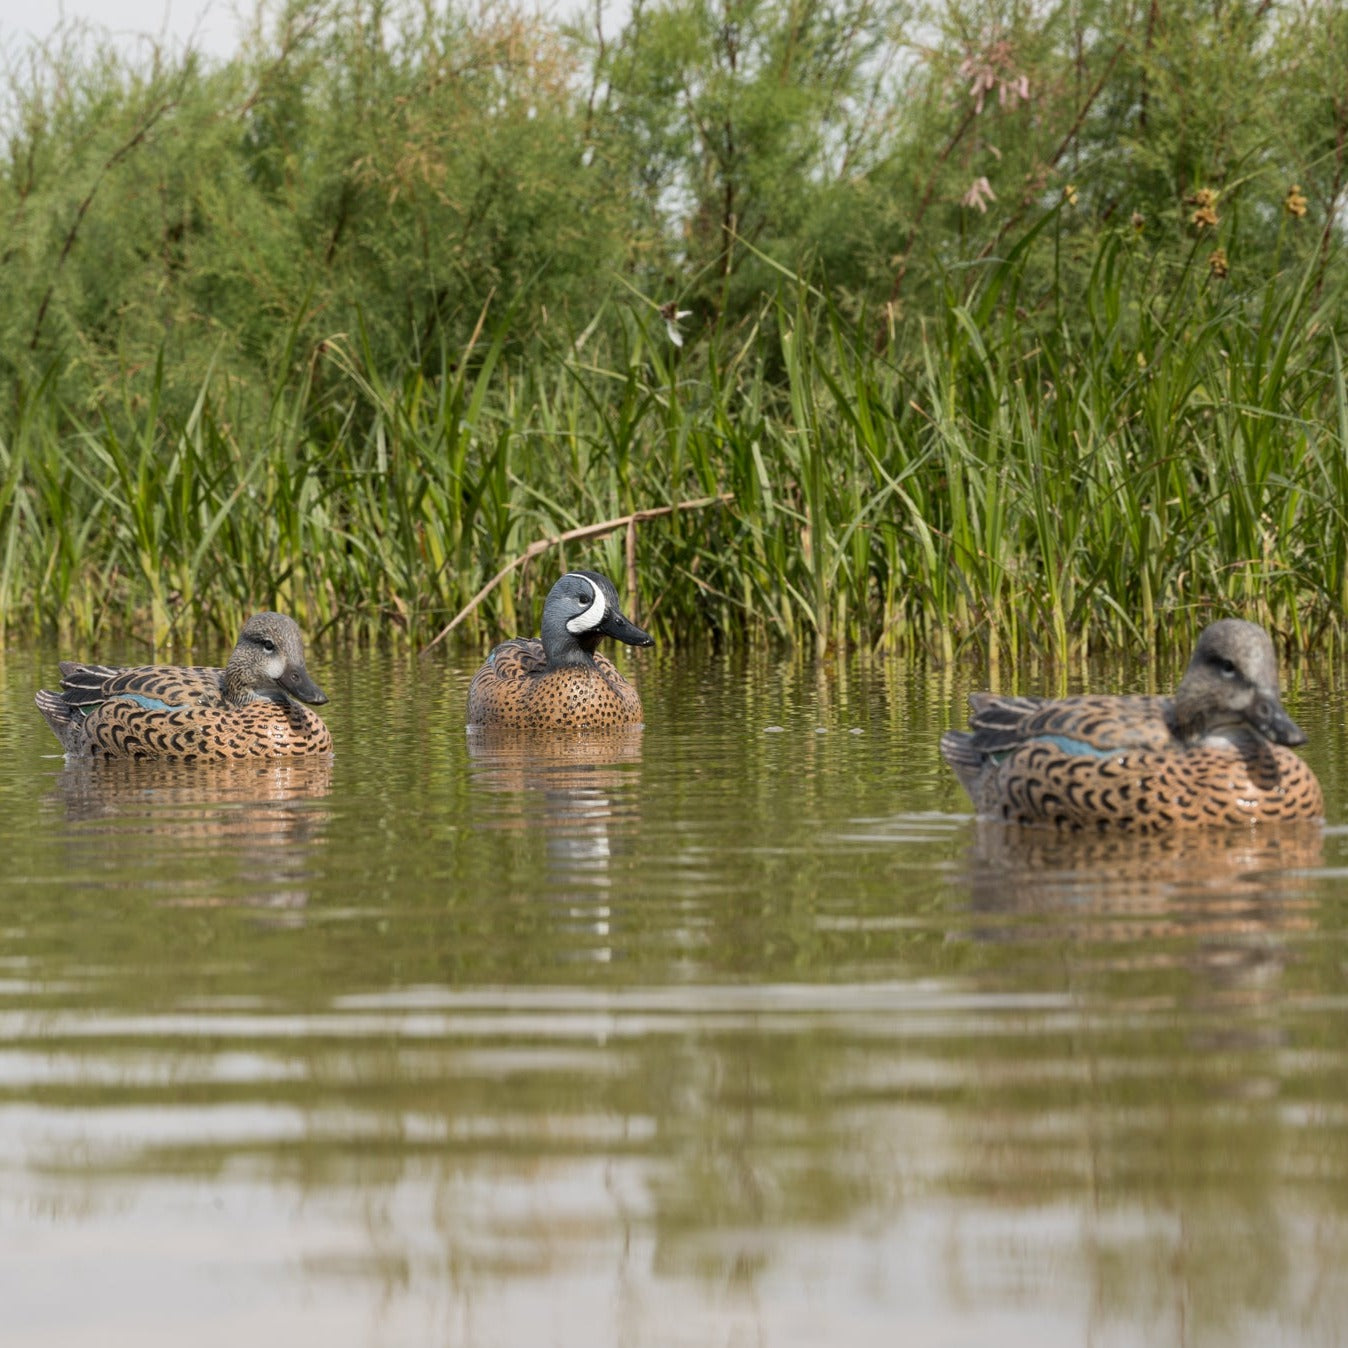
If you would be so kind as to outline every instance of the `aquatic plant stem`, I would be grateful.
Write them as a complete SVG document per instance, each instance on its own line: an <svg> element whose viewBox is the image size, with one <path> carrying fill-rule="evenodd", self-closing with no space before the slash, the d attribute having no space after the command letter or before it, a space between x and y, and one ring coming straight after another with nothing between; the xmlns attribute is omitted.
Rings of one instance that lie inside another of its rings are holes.
<svg viewBox="0 0 1348 1348"><path fill-rule="evenodd" d="M491 593L503 579L533 558L554 547L567 542L603 537L620 529L626 529L630 540L636 525L644 521L685 511L725 504L734 500L734 493L722 493L716 496L639 510L620 517L568 530L561 534L537 540L500 570L492 578L418 654L425 655L438 644ZM632 555L633 545L629 542L628 551Z"/></svg>

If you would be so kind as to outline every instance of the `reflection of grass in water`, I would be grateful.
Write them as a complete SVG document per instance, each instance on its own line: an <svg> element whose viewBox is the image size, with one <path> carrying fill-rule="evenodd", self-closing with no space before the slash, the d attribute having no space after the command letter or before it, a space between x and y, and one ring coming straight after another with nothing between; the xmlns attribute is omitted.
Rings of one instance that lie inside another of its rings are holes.
<svg viewBox="0 0 1348 1348"><path fill-rule="evenodd" d="M985 855L987 874L1021 890L1000 909L979 908L962 859L972 837L966 821L915 838L839 841L837 821L890 818L920 798L890 753L895 739L934 744L917 701L893 736L840 729L885 701L933 696L925 678L894 687L894 662L857 661L854 687L815 682L813 665L752 657L744 678L715 677L741 659L707 662L676 692L701 714L644 731L639 760L609 746L475 750L460 724L428 752L418 716L391 731L380 694L417 674L432 689L446 681L431 663L380 656L335 765L333 791L309 809L332 822L290 856L310 899L291 928L244 908L167 907L191 867L271 882L257 856L209 845L195 858L162 836L73 868L70 841L102 834L62 814L31 861L21 793L0 797L23 882L6 886L3 943L12 1024L5 1095L31 1143L24 1165L53 1195L134 1193L136 1231L181 1233L196 1204L206 1212L202 1250L251 1243L273 1210L313 1256L273 1275L327 1300L334 1272L367 1295L407 1296L407 1269L442 1287L450 1261L476 1296L491 1279L527 1296L531 1271L613 1268L678 1282L691 1307L738 1290L775 1306L786 1278L831 1305L925 1269L917 1301L951 1314L1076 1298L1103 1321L1197 1323L1243 1327L1257 1310L1294 1307L1291 1265L1332 1290L1344 1247L1334 1181L1344 1169L1334 993L1340 981L1334 886L1312 875L1319 853L1279 855L1267 835L1129 843L1036 836L1033 847ZM587 790L597 774L616 805L606 968L580 964L575 900L546 886L549 785ZM1201 956L1235 921L1264 924L1275 979L1234 983ZM143 783L188 790L201 772L118 764L133 812ZM1069 875L1124 897L1138 862L1131 909L1069 902ZM1303 885L1319 895L1326 940L1304 933ZM512 791L537 822L528 832L497 825L517 818ZM212 1207L246 1185L230 1226ZM1233 1275L1237 1259L1261 1261L1257 1276Z"/></svg>

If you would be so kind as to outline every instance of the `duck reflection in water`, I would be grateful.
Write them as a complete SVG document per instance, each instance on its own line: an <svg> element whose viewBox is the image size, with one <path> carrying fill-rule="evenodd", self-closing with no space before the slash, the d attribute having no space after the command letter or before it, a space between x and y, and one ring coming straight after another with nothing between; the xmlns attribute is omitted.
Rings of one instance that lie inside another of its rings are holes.
<svg viewBox="0 0 1348 1348"><path fill-rule="evenodd" d="M1060 834L985 821L978 823L967 863L975 941L1050 948L1078 970L1156 974L1179 969L1198 976L1185 994L1245 1008L1275 1000L1289 956L1286 942L1313 929L1315 873L1323 861L1323 831L1315 821L1249 828L1244 831L1193 830L1146 837Z"/></svg>
<svg viewBox="0 0 1348 1348"><path fill-rule="evenodd" d="M152 852L160 867L167 840L184 863L181 890L166 901L181 906L237 906L284 910L302 909L308 901L306 875L314 844L326 830L331 813L322 801L331 792L333 759L325 756L202 764L121 760L67 763L57 774L47 801L65 811L65 837L76 871L87 866L113 885L122 871L135 886L143 857Z"/></svg>
<svg viewBox="0 0 1348 1348"><path fill-rule="evenodd" d="M480 793L485 807L477 826L516 834L507 864L518 862L518 850L541 837L544 850L543 897L566 902L577 931L587 932L587 958L610 959L612 865L622 852L621 839L638 817L636 786L640 779L643 734L639 726L576 736L527 736L508 731L474 730L467 735L474 793ZM537 892L539 880L535 871L527 883Z"/></svg>

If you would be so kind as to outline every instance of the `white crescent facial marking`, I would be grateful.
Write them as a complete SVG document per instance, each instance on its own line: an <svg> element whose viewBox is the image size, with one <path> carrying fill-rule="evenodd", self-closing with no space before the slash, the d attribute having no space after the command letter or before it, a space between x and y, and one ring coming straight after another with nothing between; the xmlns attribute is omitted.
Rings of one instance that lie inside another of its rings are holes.
<svg viewBox="0 0 1348 1348"><path fill-rule="evenodd" d="M602 622L605 616L607 607L605 598L601 589L584 577L577 577L586 583L592 590L593 600L589 607L566 623L567 630L574 636L592 630Z"/></svg>

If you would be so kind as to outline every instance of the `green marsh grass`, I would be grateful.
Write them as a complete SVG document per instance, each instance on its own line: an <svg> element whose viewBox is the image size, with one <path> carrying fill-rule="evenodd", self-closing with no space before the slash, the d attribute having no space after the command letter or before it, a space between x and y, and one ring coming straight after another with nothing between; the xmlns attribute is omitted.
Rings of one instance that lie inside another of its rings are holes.
<svg viewBox="0 0 1348 1348"><path fill-rule="evenodd" d="M110 631L132 631L152 647L205 634L227 641L251 608L283 607L315 638L423 646L510 560L536 540L636 511L732 492L734 501L643 522L636 532L637 614L665 641L769 642L813 651L921 649L949 659L971 642L987 653L1072 659L1103 643L1179 642L1220 611L1251 615L1297 645L1341 641L1348 598L1348 398L1332 295L1313 301L1307 278L1273 279L1251 294L1214 281L1184 259L1170 269L1113 235L1100 245L1084 295L1027 297L1021 246L950 287L943 312L901 325L879 351L870 316L852 320L808 288L785 281L751 322L672 346L659 322L632 308L604 309L575 341L521 334L488 308L469 344L389 370L359 327L305 351L294 334L271 388L250 388L215 362L194 377L161 359L81 407L61 403L50 381L32 386L0 427L0 602L9 631L51 631L84 646ZM592 565L625 582L624 531L559 548L506 577L455 633L474 646L535 625L540 598L562 567Z"/></svg>

